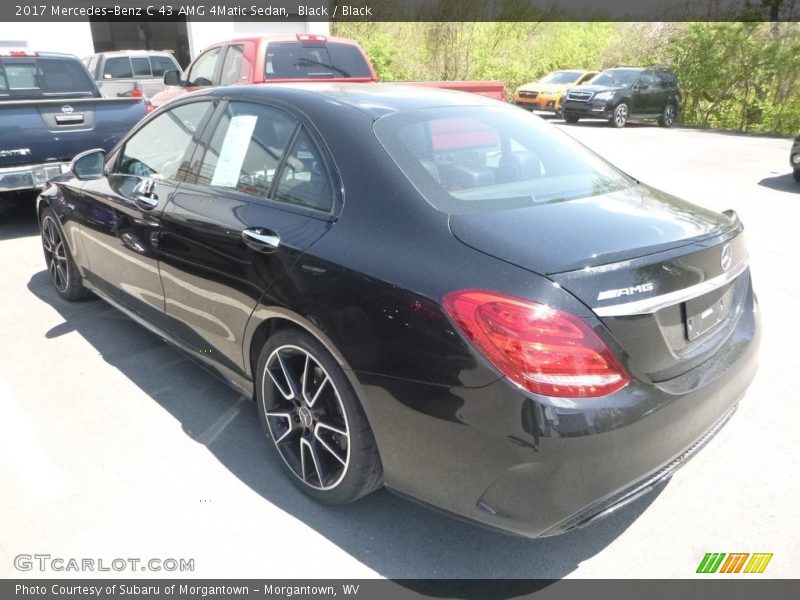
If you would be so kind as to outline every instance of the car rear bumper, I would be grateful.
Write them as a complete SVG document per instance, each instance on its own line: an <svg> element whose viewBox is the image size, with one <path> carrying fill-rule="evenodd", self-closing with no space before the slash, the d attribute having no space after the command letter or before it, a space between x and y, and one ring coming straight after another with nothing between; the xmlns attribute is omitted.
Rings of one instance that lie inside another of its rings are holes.
<svg viewBox="0 0 800 600"><path fill-rule="evenodd" d="M574 116L582 118L587 118L610 119L613 113L613 108L607 101L592 101L584 102L566 99L562 106L562 111L565 115Z"/></svg>
<svg viewBox="0 0 800 600"><path fill-rule="evenodd" d="M527 537L555 535L591 522L649 491L692 457L716 433L732 413L756 373L760 331L753 290L728 342L711 359L680 377L656 385L635 379L627 387L607 397L567 401L525 394L502 378L483 388L450 388L356 373L365 408L381 452L386 484L389 488L458 517Z"/></svg>
<svg viewBox="0 0 800 600"><path fill-rule="evenodd" d="M52 162L43 164L29 165L23 165L11 167L0 168L0 192L42 189L48 180L65 172L68 167L68 163L64 162Z"/></svg>

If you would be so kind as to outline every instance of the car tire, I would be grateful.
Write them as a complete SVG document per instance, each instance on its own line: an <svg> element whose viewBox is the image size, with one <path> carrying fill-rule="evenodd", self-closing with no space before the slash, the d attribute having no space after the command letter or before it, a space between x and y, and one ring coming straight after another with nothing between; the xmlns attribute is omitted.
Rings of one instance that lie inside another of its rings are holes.
<svg viewBox="0 0 800 600"><path fill-rule="evenodd" d="M70 301L79 301L90 297L91 293L84 287L81 274L72 256L63 231L55 214L50 208L45 208L40 215L40 235L47 268L57 293L64 299Z"/></svg>
<svg viewBox="0 0 800 600"><path fill-rule="evenodd" d="M256 395L259 414L265 433L271 440L292 480L303 492L319 501L336 505L350 503L382 486L382 465L375 440L360 403L342 368L327 349L315 338L303 330L288 327L271 335L262 349L257 362Z"/></svg>
<svg viewBox="0 0 800 600"><path fill-rule="evenodd" d="M563 117L566 123L571 124L577 124L579 121L579 117L574 115L564 113Z"/></svg>
<svg viewBox="0 0 800 600"><path fill-rule="evenodd" d="M668 104L665 108L662 114L659 118L658 121L659 126L667 128L671 127L674 123L676 119L676 115L677 113L675 104Z"/></svg>
<svg viewBox="0 0 800 600"><path fill-rule="evenodd" d="M796 169L798 170L794 170L793 173L794 179L798 182L800 182L800 169Z"/></svg>
<svg viewBox="0 0 800 600"><path fill-rule="evenodd" d="M630 115L628 105L622 101L615 107L609 122L617 128L622 128L626 125Z"/></svg>

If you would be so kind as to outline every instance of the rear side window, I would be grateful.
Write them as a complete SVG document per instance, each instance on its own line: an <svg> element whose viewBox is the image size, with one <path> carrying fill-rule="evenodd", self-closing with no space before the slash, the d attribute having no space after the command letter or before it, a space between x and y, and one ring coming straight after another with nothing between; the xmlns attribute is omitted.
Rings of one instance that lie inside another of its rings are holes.
<svg viewBox="0 0 800 600"><path fill-rule="evenodd" d="M655 73L660 86L666 88L673 88L677 86L677 77L673 73L666 71L660 71Z"/></svg>
<svg viewBox="0 0 800 600"><path fill-rule="evenodd" d="M296 125L296 120L282 111L259 105L232 101L219 122L203 159L198 177L198 183L234 190L262 198L268 197L274 177Z"/></svg>
<svg viewBox="0 0 800 600"><path fill-rule="evenodd" d="M325 212L330 212L333 205L333 196L331 183L318 149L305 130L301 128L287 157L279 177L274 200Z"/></svg>
<svg viewBox="0 0 800 600"><path fill-rule="evenodd" d="M152 75L149 58L145 56L143 57L131 57L131 62L133 69L133 73L134 77L152 77Z"/></svg>
<svg viewBox="0 0 800 600"><path fill-rule="evenodd" d="M276 42L268 44L265 77L269 79L302 79L327 78L370 77L371 73L365 58L356 46L335 43L306 45L296 42Z"/></svg>
<svg viewBox="0 0 800 600"><path fill-rule="evenodd" d="M125 78L129 78L133 77L130 59L126 56L122 57L110 57L106 58L103 74L103 79Z"/></svg>
<svg viewBox="0 0 800 600"><path fill-rule="evenodd" d="M171 180L179 178L177 174L185 172L189 150L193 143L193 139L211 106L212 102L204 101L179 106L160 115L151 121L129 139L118 161L115 172L120 174Z"/></svg>
<svg viewBox="0 0 800 600"><path fill-rule="evenodd" d="M164 72L168 70L179 70L178 66L171 57L156 55L151 55L150 60L153 76L163 76Z"/></svg>

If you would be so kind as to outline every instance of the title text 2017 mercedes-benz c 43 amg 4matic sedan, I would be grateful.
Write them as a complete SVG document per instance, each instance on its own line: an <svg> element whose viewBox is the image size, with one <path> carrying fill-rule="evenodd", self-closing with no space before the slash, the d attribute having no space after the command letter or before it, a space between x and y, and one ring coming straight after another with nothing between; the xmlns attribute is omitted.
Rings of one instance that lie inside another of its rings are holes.
<svg viewBox="0 0 800 600"><path fill-rule="evenodd" d="M93 292L193 356L257 403L259 415L291 479L314 498L331 503L348 503L383 485L399 493L488 526L532 537L556 534L594 520L665 480L725 422L755 374L759 326L741 224L734 213L717 214L653 189L630 178L536 116L475 95L380 84L340 86L320 83L213 90L185 96L147 117L111 153L86 152L41 194L38 206L45 260L59 295L71 301Z"/></svg>

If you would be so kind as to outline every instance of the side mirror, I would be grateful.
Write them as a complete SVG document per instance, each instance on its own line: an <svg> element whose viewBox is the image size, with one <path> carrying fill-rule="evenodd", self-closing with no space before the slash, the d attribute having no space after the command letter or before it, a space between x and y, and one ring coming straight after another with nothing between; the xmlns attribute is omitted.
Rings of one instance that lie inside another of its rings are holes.
<svg viewBox="0 0 800 600"><path fill-rule="evenodd" d="M649 85L645 83L639 83L635 86L635 90L639 91L640 90L645 90L649 88Z"/></svg>
<svg viewBox="0 0 800 600"><path fill-rule="evenodd" d="M80 180L96 179L103 176L103 169L106 155L104 150L100 149L93 149L81 153L75 156L70 165L70 169L75 176Z"/></svg>
<svg viewBox="0 0 800 600"><path fill-rule="evenodd" d="M169 86L182 86L183 84L179 71L175 70L168 70L164 72L163 79L164 83Z"/></svg>

